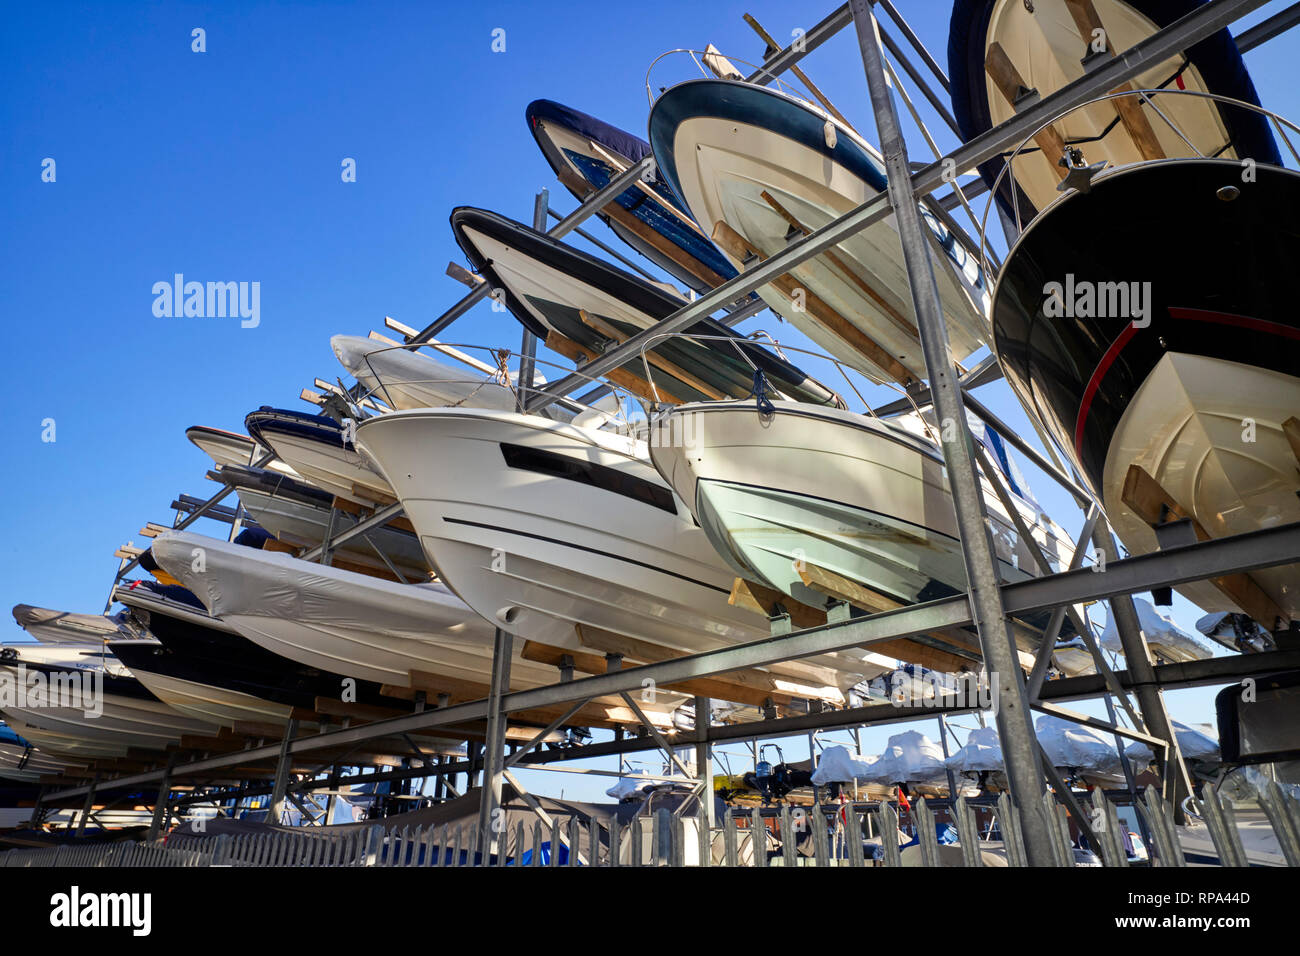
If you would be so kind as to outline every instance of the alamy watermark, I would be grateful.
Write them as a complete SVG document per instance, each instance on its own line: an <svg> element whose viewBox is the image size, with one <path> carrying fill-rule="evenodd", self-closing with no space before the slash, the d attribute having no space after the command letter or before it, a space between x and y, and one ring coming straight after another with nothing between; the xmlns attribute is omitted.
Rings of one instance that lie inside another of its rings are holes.
<svg viewBox="0 0 1300 956"><path fill-rule="evenodd" d="M23 710L61 708L81 710L86 717L92 719L100 717L103 712L103 671L96 669L82 669L67 671L58 671L48 674L41 670L28 671L24 664L20 663L15 666L0 670L0 710Z"/></svg>
<svg viewBox="0 0 1300 956"><path fill-rule="evenodd" d="M1043 287L1043 315L1050 318L1118 318L1131 320L1134 327L1140 329L1151 325L1152 285L1151 281L1137 282L1095 282L1087 280L1077 280L1073 273L1067 273L1064 283L1049 280Z"/></svg>
<svg viewBox="0 0 1300 956"><path fill-rule="evenodd" d="M997 715L999 679L997 672L971 671L956 674L933 671L927 671L918 676L897 669L887 678L890 703L895 707L914 706L940 708L970 708Z"/></svg>
<svg viewBox="0 0 1300 956"><path fill-rule="evenodd" d="M182 317L213 318L240 317L242 328L256 328L260 323L260 281L201 282L185 280L184 275L177 273L171 281L161 280L153 284L152 293L155 297L152 310L155 317Z"/></svg>

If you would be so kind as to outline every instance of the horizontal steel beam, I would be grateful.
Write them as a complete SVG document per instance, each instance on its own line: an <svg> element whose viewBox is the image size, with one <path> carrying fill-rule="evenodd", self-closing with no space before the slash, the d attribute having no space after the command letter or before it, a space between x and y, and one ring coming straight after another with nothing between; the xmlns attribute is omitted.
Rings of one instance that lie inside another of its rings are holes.
<svg viewBox="0 0 1300 956"><path fill-rule="evenodd" d="M1300 3L1295 3L1234 37L1239 51L1243 54L1287 31L1300 22Z"/></svg>
<svg viewBox="0 0 1300 956"><path fill-rule="evenodd" d="M641 688L646 678L661 686L704 676L769 665L924 632L968 625L972 621L968 596L962 595L724 649L512 693L501 698L506 712L539 708ZM1276 528L1202 542L1109 563L1104 571L1082 569L1002 586L1001 591L1007 614L1018 614L1106 598L1233 573L1295 562L1300 552L1300 522ZM290 754L355 744L382 736L484 719L488 710L487 700L479 700L296 739L289 747ZM176 768L177 773L192 773L278 757L279 745L269 745L196 761ZM100 782L100 787L144 784L159 779L159 770ZM85 786L50 795L59 798L85 795ZM1042 699L1053 699L1046 684Z"/></svg>
<svg viewBox="0 0 1300 956"><path fill-rule="evenodd" d="M1231 683L1242 679L1285 670L1300 669L1300 650L1284 650L1259 653L1237 654L1186 662L1154 665L1155 683L1161 690L1174 690ZM1039 698L1045 701L1063 701L1089 699L1107 692L1101 675L1090 674L1044 682ZM1127 670L1115 670L1115 675L1121 686L1127 689L1136 687L1137 683Z"/></svg>

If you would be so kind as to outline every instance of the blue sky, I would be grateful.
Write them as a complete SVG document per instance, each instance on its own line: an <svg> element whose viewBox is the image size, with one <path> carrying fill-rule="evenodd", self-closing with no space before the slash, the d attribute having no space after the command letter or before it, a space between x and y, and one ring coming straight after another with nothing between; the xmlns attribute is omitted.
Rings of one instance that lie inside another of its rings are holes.
<svg viewBox="0 0 1300 956"><path fill-rule="evenodd" d="M27 603L78 611L101 610L117 563L111 553L149 520L170 523L169 501L180 492L206 496L208 460L183 437L193 423L240 429L245 413L263 404L305 408L296 395L315 378L342 375L329 349L330 334L380 329L385 315L422 327L465 290L443 274L448 260L463 262L446 221L453 206L475 204L527 220L536 190L547 186L558 209L572 208L524 125L524 107L535 97L553 98L645 136L647 66L664 50L714 43L736 59L758 61L763 47L740 17L749 11L782 42L832 9L775 2L670 3L652 5L496 3L89 4L50 3L9 7L0 41L0 183L0 288L13 334L10 386L1 427L6 459L1 604ZM199 281L257 281L261 288L261 325L245 330L236 319L156 318L151 287L179 272ZM851 29L808 57L805 69L868 139L875 139L856 43ZM1271 42L1246 57L1265 106L1297 118L1294 34ZM515 346L520 329L511 317L480 306L446 336L447 341ZM939 62L946 62L948 4L934 0L898 2ZM1209 690L1170 694L1170 708L1180 720L1210 720ZM1072 531L1079 521L1068 500L1030 472L1043 505ZM1010 393L999 383L981 396L1007 419L1029 431ZM678 57L655 68L655 87L691 76L690 64ZM798 342L768 314L751 323ZM1276 1L1238 25L1236 32L1286 5ZM1198 614L1180 599L1176 619L1188 628ZM206 30L206 53L191 52L193 28ZM343 159L356 160L357 182L341 182ZM56 182L40 180L45 157L56 160ZM869 732L867 750L879 750L890 730ZM41 442L42 422L55 420L56 442ZM505 30L505 53L492 52L492 30ZM564 777L567 793L589 792L577 778ZM0 636L21 639L17 626L5 624ZM913 160L931 159L913 137Z"/></svg>

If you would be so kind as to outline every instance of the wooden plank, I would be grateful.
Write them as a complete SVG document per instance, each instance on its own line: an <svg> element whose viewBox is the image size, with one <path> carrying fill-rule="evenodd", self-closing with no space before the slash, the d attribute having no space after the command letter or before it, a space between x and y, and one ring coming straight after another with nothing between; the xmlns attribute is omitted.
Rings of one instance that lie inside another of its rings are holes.
<svg viewBox="0 0 1300 956"><path fill-rule="evenodd" d="M902 313L853 269L831 248L822 253L829 261L836 265L847 279L876 304L887 317L892 320L899 329L919 344L919 333L914 322ZM811 231L805 226L767 191L763 190L760 195L774 210L792 226L807 236Z"/></svg>
<svg viewBox="0 0 1300 956"><path fill-rule="evenodd" d="M822 674L830 670L826 666L796 662L783 662L766 667L762 670L744 669L725 672L727 680L744 684L752 688L759 688L771 693L779 689L778 680L805 685L809 692L796 694L802 697L810 696L813 688L823 686ZM577 624L575 628L583 644L607 653L621 653L625 659L642 663L654 663L685 656L682 652L659 645L585 625Z"/></svg>
<svg viewBox="0 0 1300 956"><path fill-rule="evenodd" d="M827 622L827 616L825 610L806 605L774 589L738 577L734 579L728 603L754 611L768 618L774 617L780 608L790 615L792 625L798 629L822 626Z"/></svg>
<svg viewBox="0 0 1300 956"><path fill-rule="evenodd" d="M1029 87L1016 67L1000 44L995 41L990 43L986 52L985 69L1008 103L1014 107L1019 89ZM1056 163L1065 153L1065 141L1054 126L1048 126L1036 133L1034 139L1059 179L1064 179L1068 171Z"/></svg>
<svg viewBox="0 0 1300 956"><path fill-rule="evenodd" d="M425 690L427 694L449 693L452 703L485 699L488 695L488 684L419 671L412 671L410 688L383 686L382 693L391 696L414 695L414 690ZM597 726L608 729L615 723L625 723L639 719L628 711L618 698L603 697L595 699L578 711L568 722L568 726ZM525 711L511 713L512 720L546 724L560 716L569 708L566 704ZM477 722L468 726L485 729L485 723ZM653 720L655 715L646 713Z"/></svg>
<svg viewBox="0 0 1300 956"><path fill-rule="evenodd" d="M723 400L730 397L653 351L647 351L645 355L649 364L667 373L681 382L694 388L701 393L715 400ZM599 316L592 315L584 310L579 309L579 315L582 321L601 334L619 343L625 342L627 338L621 331Z"/></svg>
<svg viewBox="0 0 1300 956"><path fill-rule="evenodd" d="M871 614L902 608L904 604L875 590L822 567L805 561L799 571L800 578L806 586L839 600L843 600ZM957 671L969 669L972 661L966 657L908 639L899 639L863 645L866 649L896 656L900 659L938 670ZM963 650L972 651L977 659L983 659L978 644L973 638L967 640L968 647L948 632L928 636L943 643L955 644ZM1032 667L1033 657L1022 652L1020 660L1022 666Z"/></svg>
<svg viewBox="0 0 1300 956"><path fill-rule="evenodd" d="M662 685L663 689L695 696L705 696L736 703L763 707L769 702L785 706L791 703L794 696L771 689L754 688L719 676L685 680ZM558 667L565 655L572 657L574 669L586 674L602 674L607 672L606 658L601 655L562 648L526 640L522 655L525 659ZM625 666L633 666L633 662L625 661Z"/></svg>
<svg viewBox="0 0 1300 956"><path fill-rule="evenodd" d="M1137 97L1128 96L1111 101L1125 128L1145 160L1165 159L1166 155ZM1085 50L1089 49L1095 30L1101 30L1106 40L1108 54L1114 56L1115 52L1110 45L1110 36L1092 0L1066 0L1066 5L1079 31ZM1111 92L1131 92L1135 89L1131 83L1125 82Z"/></svg>
<svg viewBox="0 0 1300 956"><path fill-rule="evenodd" d="M1201 524L1185 509L1150 475L1139 465L1133 464L1127 471L1121 494L1121 501L1141 519L1154 528L1167 522L1189 519L1198 541L1205 541L1211 537ZM1289 623L1289 617L1248 574L1238 573L1210 579L1213 585L1246 614L1270 631Z"/></svg>
<svg viewBox="0 0 1300 956"><path fill-rule="evenodd" d="M802 293L804 310L828 330L875 365L891 380L904 385L910 384L914 377L890 352L805 287L791 275L787 274L770 281L769 285L792 303L797 301L797 291ZM762 262L765 258L747 240L723 221L719 220L715 225L712 239L727 253L742 262L754 255Z"/></svg>
<svg viewBox="0 0 1300 956"><path fill-rule="evenodd" d="M672 404L684 404L684 400L660 388L656 391L644 378L623 367L606 371L603 376L612 383L648 401ZM577 371L581 372L581 363L595 359L598 354L553 330L549 330L545 346L579 364Z"/></svg>

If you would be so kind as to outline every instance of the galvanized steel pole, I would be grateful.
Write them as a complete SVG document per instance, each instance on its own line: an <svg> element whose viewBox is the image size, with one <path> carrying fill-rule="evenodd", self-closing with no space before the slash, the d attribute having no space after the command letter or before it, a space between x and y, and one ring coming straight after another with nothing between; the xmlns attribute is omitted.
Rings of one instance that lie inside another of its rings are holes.
<svg viewBox="0 0 1300 956"><path fill-rule="evenodd" d="M1173 805L1176 823L1186 823L1182 802L1191 792L1191 784L1163 698L1163 694L1156 680L1154 668L1132 597L1126 594L1108 599L1125 659L1126 668L1133 681L1139 709L1148 733L1167 742L1169 749L1164 753L1155 754L1162 781L1162 797ZM1103 570L1119 558L1106 518L1101 517L1094 528L1093 540L1104 559Z"/></svg>
<svg viewBox="0 0 1300 956"><path fill-rule="evenodd" d="M954 504L970 591L971 608L990 680L997 679L997 720L1011 794L1019 816L1029 865L1053 866L1048 820L1038 810L1044 787L1025 690L1001 596L995 556L987 530L985 509L974 464L964 407L948 345L947 330L932 265L928 240L921 222L905 144L879 50L871 0L850 0L887 174L889 197L899 232L934 405L940 419L941 443Z"/></svg>

